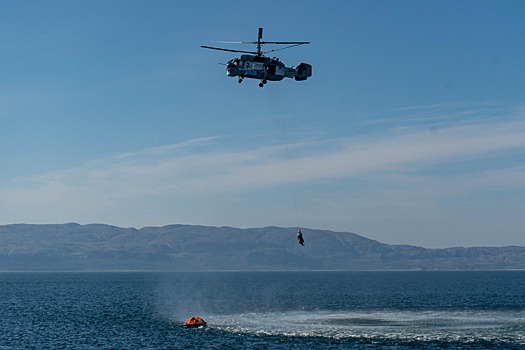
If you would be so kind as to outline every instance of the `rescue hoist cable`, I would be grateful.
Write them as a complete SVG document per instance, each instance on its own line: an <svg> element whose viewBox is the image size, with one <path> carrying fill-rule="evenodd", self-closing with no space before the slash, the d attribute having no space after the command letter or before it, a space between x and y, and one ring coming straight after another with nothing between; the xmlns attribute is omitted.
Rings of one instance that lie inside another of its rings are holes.
<svg viewBox="0 0 525 350"><path fill-rule="evenodd" d="M279 85L277 85L278 96L279 100L280 112L282 123L283 133L283 137L286 151L289 170L290 181L291 185L293 199L295 210L296 220L298 231L300 231L299 217L298 210L296 195L295 186L292 163L290 155L288 138L288 134L286 124L286 122L283 111L283 107L280 90Z"/></svg>

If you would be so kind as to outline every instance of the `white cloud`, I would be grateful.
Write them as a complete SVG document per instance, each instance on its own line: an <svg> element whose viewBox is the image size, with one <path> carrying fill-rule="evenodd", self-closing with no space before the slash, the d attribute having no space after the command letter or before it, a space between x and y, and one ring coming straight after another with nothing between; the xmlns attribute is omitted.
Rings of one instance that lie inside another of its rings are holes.
<svg viewBox="0 0 525 350"><path fill-rule="evenodd" d="M291 180L285 146L267 145L252 149L225 149L219 138L203 138L92 161L80 167L57 171L16 181L2 191L18 191L29 190L33 193L58 193L83 190L87 192L104 194L115 193L123 197L139 195L155 195L166 191L190 193L206 192L242 191L254 187L261 187L285 184ZM440 130L438 135L417 131L392 135L382 135L373 139L368 138L342 139L300 145L302 149L315 148L311 154L290 160L295 181L301 182L318 181L383 172L417 170L427 165L483 156L489 153L525 148L525 123L512 122L499 124L454 127ZM289 145L292 149L298 145Z"/></svg>
<svg viewBox="0 0 525 350"><path fill-rule="evenodd" d="M231 200L236 197L248 198L251 192L277 193L290 185L290 171L294 182L308 193L308 186L315 186L318 195L301 202L302 211L309 214L307 220L312 226L339 229L351 220L365 222L395 219L409 221L411 216L433 220L443 215L448 204L467 199L460 196L477 194L488 197L489 191L523 190L525 186L525 169L518 159L512 159L513 153L523 154L525 149L525 122L513 117L500 120L492 118L440 128L436 134L427 127L393 128L374 135L331 140L317 140L288 145L263 145L251 148L228 147L228 137L202 138L96 160L75 168L60 170L14 181L0 189L0 221L7 223L15 221L35 222L100 221L115 219L117 224L128 225L144 221L148 224L167 223L200 210L192 219L221 212L223 224L239 222L237 217L246 211L241 200ZM323 185L356 181L365 186L352 193L345 193ZM486 163L483 168L469 167L459 170L461 163ZM490 159L497 155L499 159L508 158L504 163L491 165ZM260 222L261 218L245 217L243 222ZM253 198L260 205L269 205L268 200ZM166 214L167 206L181 215ZM234 201L239 207L227 208ZM269 225L272 219L264 217Z"/></svg>

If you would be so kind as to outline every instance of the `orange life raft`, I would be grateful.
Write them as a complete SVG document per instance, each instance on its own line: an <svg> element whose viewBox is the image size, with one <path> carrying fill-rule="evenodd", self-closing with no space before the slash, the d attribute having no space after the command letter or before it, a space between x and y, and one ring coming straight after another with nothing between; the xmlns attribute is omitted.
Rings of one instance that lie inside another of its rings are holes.
<svg viewBox="0 0 525 350"><path fill-rule="evenodd" d="M207 323L201 318L197 316L193 316L185 321L183 325L184 327L195 328L201 327L205 327Z"/></svg>

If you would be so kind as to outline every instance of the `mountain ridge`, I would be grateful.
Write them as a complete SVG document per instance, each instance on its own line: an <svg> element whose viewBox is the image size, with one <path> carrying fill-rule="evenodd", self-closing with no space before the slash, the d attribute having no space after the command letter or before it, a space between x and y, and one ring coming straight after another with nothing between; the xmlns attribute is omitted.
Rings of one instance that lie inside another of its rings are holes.
<svg viewBox="0 0 525 350"><path fill-rule="evenodd" d="M13 224L0 226L0 271L105 271L128 270L177 271L218 270L351 270L470 270L525 269L525 247L516 246L498 247L458 247L431 249L409 245L390 245L349 232L302 228L305 239L305 248L297 244L295 229L272 226L257 228L242 228L176 224L159 227L147 226L139 229L100 224L68 224Z"/></svg>

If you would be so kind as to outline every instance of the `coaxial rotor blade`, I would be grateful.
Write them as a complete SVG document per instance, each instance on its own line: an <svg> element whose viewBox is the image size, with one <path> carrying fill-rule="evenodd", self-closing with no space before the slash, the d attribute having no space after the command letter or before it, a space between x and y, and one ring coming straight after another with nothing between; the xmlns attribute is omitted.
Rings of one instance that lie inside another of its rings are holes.
<svg viewBox="0 0 525 350"><path fill-rule="evenodd" d="M267 54L268 53L282 50L290 48L297 46L303 45L305 43L299 43L297 44L291 45L286 47L282 47L280 48L267 51L263 52L263 54Z"/></svg>
<svg viewBox="0 0 525 350"><path fill-rule="evenodd" d="M221 48L214 47L208 46L200 46L203 48L216 50L232 52L239 53L257 54L256 52L250 51L236 50Z"/></svg>
<svg viewBox="0 0 525 350"><path fill-rule="evenodd" d="M215 43L233 44L256 44L256 42L248 42L232 41L212 41Z"/></svg>
<svg viewBox="0 0 525 350"><path fill-rule="evenodd" d="M263 41L265 42L261 42L261 44L288 44L288 45L292 44L301 45L306 44L310 44L310 42L291 42L293 41L287 42L281 41L277 42L273 42Z"/></svg>

